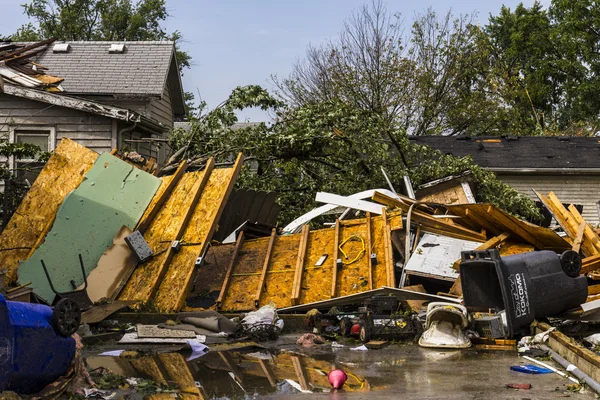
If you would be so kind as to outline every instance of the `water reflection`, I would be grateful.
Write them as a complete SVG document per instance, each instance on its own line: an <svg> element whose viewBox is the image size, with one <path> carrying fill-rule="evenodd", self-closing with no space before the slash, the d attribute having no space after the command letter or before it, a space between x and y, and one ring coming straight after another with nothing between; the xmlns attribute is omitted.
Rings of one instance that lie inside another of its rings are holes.
<svg viewBox="0 0 600 400"><path fill-rule="evenodd" d="M282 394L330 392L327 373L336 367L331 362L290 352L273 353L264 350L254 351L212 351L200 358L187 362L183 353L166 353L134 357L111 357L101 356L87 357L86 362L89 370L104 368L115 374L130 377L150 379L160 385L174 384L178 387L182 397L188 399L207 398L249 398L262 395L277 395ZM365 377L353 372L352 368L344 367L348 377L344 390L348 392L371 390L371 386ZM154 394L146 398L157 400L165 398L172 398L172 394Z"/></svg>

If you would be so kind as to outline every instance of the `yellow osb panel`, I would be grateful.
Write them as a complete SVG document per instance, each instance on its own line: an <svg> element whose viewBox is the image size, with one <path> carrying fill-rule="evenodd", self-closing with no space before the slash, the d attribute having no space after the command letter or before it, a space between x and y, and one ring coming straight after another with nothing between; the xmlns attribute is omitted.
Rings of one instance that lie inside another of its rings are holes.
<svg viewBox="0 0 600 400"><path fill-rule="evenodd" d="M308 303L328 299L331 295L332 276L335 246L334 242L335 232L333 228L310 231L302 279L299 303ZM260 278L269 238L261 238L244 243L233 270L233 276L224 299L222 309L232 311L248 310L254 307L253 300ZM293 284L301 234L277 236L269 265L265 286L259 302L261 306L273 301L278 308L292 305L290 299ZM368 257L372 253L377 254L377 263L373 268L373 288L387 285L387 274L386 270L384 224L381 217L373 217L372 222L372 249L366 248L358 260L351 264L344 265L337 273L336 297L362 292L369 289ZM363 239L367 247L366 224L364 219L347 221L341 226L339 243L353 236ZM341 252L337 255L346 263L355 258L363 249L362 241L354 239L346 242L342 248L349 258L347 260ZM402 227L401 216L395 215L388 221L394 230ZM314 266L324 253L329 257L321 267Z"/></svg>
<svg viewBox="0 0 600 400"><path fill-rule="evenodd" d="M168 267L167 273L156 294L154 303L158 310L165 312L178 310L183 307L195 268L195 260L202 252L212 235L214 228L222 210L222 205L226 200L227 195L230 191L231 182L235 174L235 168L226 168L213 170L182 238L184 242L200 244L195 246L183 246L188 248L176 254Z"/></svg>
<svg viewBox="0 0 600 400"><path fill-rule="evenodd" d="M291 306L290 298L299 246L300 234L296 234L277 237L274 246L270 263L269 264L265 287L261 295L260 306L273 302L279 308ZM228 291L227 296L231 295L236 296L236 294Z"/></svg>
<svg viewBox="0 0 600 400"><path fill-rule="evenodd" d="M120 300L140 300L144 303L148 301L158 279L160 267L164 260L166 255L165 249L169 247L185 216L185 212L189 207L193 199L190 193L200 182L204 171L198 171L184 174L169 198L154 219L144 236L149 246L155 254L164 251L153 257L147 262L138 266L135 270L119 297Z"/></svg>
<svg viewBox="0 0 600 400"><path fill-rule="evenodd" d="M235 269L229 285L228 296L225 297L222 307L223 310L247 310L254 309L254 300L260 280L260 276L266 255L269 238L262 238L245 242L236 262Z"/></svg>
<svg viewBox="0 0 600 400"><path fill-rule="evenodd" d="M195 381L182 354L178 353L164 353L158 355L159 360L161 361L172 382L174 382L182 393L200 395L199 388L195 385Z"/></svg>
<svg viewBox="0 0 600 400"><path fill-rule="evenodd" d="M150 212L155 206L158 201L164 192L171 181L173 177L172 174L171 176L161 177L161 184L152 199L150 203L146 209L140 221L144 221Z"/></svg>
<svg viewBox="0 0 600 400"><path fill-rule="evenodd" d="M79 185L97 158L98 154L68 139L63 139L59 144L37 178L0 236L0 248L5 249L19 247L25 247L25 249L12 250L0 252L0 267L8 269L7 280L12 281L17 278L16 273L19 260L25 260L30 252L29 248L33 247L48 224L53 220L58 209L65 197Z"/></svg>

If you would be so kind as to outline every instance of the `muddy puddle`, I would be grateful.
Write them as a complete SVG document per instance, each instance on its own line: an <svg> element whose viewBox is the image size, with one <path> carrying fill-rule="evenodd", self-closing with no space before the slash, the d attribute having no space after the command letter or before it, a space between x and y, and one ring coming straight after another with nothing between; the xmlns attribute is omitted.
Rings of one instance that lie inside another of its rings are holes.
<svg viewBox="0 0 600 400"><path fill-rule="evenodd" d="M271 396L329 392L328 372L335 368L330 355L310 356L288 351L275 351L263 349L248 349L243 351L211 351L200 357L188 362L189 352L160 353L149 355L138 355L132 352L124 353L120 356L87 356L86 365L96 381L112 383L112 393L119 385L118 395L129 394L131 399L144 398L153 400L173 398L173 392L179 392L181 397L188 399L200 398L211 399L247 399ZM366 392L373 389L366 378L350 368L345 367L348 378L344 389L349 392ZM112 375L131 378L127 380L120 380Z"/></svg>

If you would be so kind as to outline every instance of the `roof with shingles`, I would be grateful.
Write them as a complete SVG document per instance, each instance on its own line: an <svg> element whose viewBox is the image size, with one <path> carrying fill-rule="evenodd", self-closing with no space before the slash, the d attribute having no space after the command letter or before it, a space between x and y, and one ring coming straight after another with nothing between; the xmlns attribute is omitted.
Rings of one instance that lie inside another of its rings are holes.
<svg viewBox="0 0 600 400"><path fill-rule="evenodd" d="M52 75L64 78L62 86L66 93L76 94L147 95L162 95L174 55L174 42L170 41L121 42L101 41L67 41L71 49L66 53L54 53L51 44L46 51L36 58L36 62L47 68ZM109 53L109 49L112 43L125 43L125 53Z"/></svg>
<svg viewBox="0 0 600 400"><path fill-rule="evenodd" d="M412 143L427 145L446 154L462 157L470 155L477 164L485 168L518 169L579 169L600 168L600 137L567 137L545 136L511 137L512 136L496 137L436 136L414 136L410 137Z"/></svg>

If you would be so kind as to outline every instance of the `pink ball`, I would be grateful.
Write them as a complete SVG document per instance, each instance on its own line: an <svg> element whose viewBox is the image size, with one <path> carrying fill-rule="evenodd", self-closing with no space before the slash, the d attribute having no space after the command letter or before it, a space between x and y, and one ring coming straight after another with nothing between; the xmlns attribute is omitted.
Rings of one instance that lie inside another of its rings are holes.
<svg viewBox="0 0 600 400"><path fill-rule="evenodd" d="M335 369L328 374L328 378L329 382L335 390L336 389L341 389L347 379L347 376L345 372L341 370L337 369Z"/></svg>

